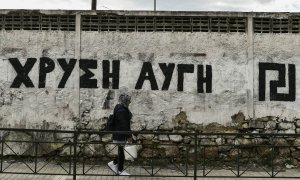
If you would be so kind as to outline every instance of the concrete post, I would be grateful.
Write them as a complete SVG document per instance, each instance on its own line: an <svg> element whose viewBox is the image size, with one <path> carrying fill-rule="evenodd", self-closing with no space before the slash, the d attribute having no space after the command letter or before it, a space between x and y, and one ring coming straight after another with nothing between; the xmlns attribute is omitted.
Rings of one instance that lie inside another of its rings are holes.
<svg viewBox="0 0 300 180"><path fill-rule="evenodd" d="M251 15L246 19L248 20L247 37L247 76L248 80L247 97L247 103L248 115L253 118L255 118L254 99L254 56L254 33L253 20L253 16Z"/></svg>
<svg viewBox="0 0 300 180"><path fill-rule="evenodd" d="M75 81L77 81L78 87L74 87L78 89L74 89L77 91L78 91L78 112L77 117L80 117L80 72L79 61L81 58L81 14L76 14L76 18L75 37L75 59L77 59L77 63L74 69L74 70L76 69L78 70L73 72L76 73L75 78L76 76Z"/></svg>

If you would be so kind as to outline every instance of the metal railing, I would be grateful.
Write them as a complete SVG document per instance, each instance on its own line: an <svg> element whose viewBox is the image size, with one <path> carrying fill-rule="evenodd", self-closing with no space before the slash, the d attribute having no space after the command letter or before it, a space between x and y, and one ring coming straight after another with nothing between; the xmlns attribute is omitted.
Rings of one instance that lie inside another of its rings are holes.
<svg viewBox="0 0 300 180"><path fill-rule="evenodd" d="M199 177L220 177L235 178L239 177L250 178L300 178L300 171L298 165L298 158L300 161L300 146L296 143L300 137L298 134L220 133L198 133L148 132L142 131L133 133L138 134L139 139L135 144L139 147L138 158L134 161L125 163L125 170L130 172L131 176L136 177L183 177L196 179ZM79 176L117 176L105 165L117 155L114 152L117 145L110 140L111 133L120 134L128 134L133 132L86 131L37 130L35 129L16 129L0 128L1 140L1 160L0 173L23 174L58 175L64 175L73 176L74 180ZM174 137L179 137L179 140L174 140Z"/></svg>

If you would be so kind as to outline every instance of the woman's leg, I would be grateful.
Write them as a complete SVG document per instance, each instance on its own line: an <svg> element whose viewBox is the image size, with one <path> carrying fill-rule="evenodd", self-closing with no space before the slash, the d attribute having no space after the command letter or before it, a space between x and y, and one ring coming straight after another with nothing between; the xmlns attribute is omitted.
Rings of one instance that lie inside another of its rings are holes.
<svg viewBox="0 0 300 180"><path fill-rule="evenodd" d="M118 147L118 156L113 160L115 161L113 161L116 166L117 163L118 167L118 171L123 171L124 167L124 158L125 160L124 151L124 147L120 145Z"/></svg>

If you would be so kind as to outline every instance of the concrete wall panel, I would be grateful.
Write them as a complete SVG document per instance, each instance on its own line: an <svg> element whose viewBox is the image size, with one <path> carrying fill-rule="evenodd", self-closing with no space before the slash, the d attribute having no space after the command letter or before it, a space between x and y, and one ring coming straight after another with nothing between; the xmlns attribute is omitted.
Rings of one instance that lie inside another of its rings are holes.
<svg viewBox="0 0 300 180"><path fill-rule="evenodd" d="M71 128L73 123L73 117L78 117L78 105L79 101L78 90L78 79L71 76L64 89L57 88L63 74L63 72L57 61L57 58L74 58L74 33L54 31L35 32L25 31L1 31L0 36L1 42L0 46L1 70L1 106L0 110L1 122L2 127L40 128L44 126L51 128L63 127ZM27 58L36 58L37 60L30 71L28 75L34 86L33 88L28 88L23 84L18 88L11 88L12 83L18 74L9 62L8 58L18 58L23 67L27 61ZM52 72L47 74L46 79L46 88L38 88L40 74L39 65L41 57L49 57L55 62L55 68ZM74 72L79 71L75 69Z"/></svg>
<svg viewBox="0 0 300 180"><path fill-rule="evenodd" d="M197 33L100 33L82 32L82 38L81 57L85 59L112 60L120 60L121 64L120 73L120 86L121 90L116 90L116 95L113 100L113 104L117 103L118 93L124 88L131 93L133 97L131 108L135 115L136 121L144 121L138 118L146 119L154 123L157 127L166 120L171 121L181 111L185 111L190 122L201 124L206 124L217 121L224 124L231 121L232 115L241 111L247 114L247 109L246 105L247 97L247 75L245 74L247 66L247 48L246 35L242 34ZM212 93L197 93L197 65L211 65L213 74L212 83ZM149 81L146 80L141 90L136 90L135 86L142 68L143 62L151 62L158 86L158 90L151 90ZM169 90L165 91L161 90L164 80L164 76L162 71L159 67L159 63L175 63L175 68L170 85ZM184 89L181 93L177 91L178 77L177 68L178 64L189 64L194 65L194 73L188 73L184 75ZM93 106L98 111L102 111L101 116L107 116L107 111L102 110L100 106ZM101 91L101 83L97 82L100 88L92 91ZM105 99L101 98L94 100L97 102ZM197 56L197 54L205 54L205 56ZM81 100L88 103L88 100L83 100L81 95ZM91 96L84 96L90 100ZM105 103L101 101L100 105Z"/></svg>
<svg viewBox="0 0 300 180"><path fill-rule="evenodd" d="M255 108L256 116L259 117L268 116L268 115L285 117L288 119L292 119L295 117L299 117L299 101L300 95L298 90L299 86L299 75L298 70L300 66L299 60L300 58L300 36L297 34L262 34L256 34L254 38L254 43L255 71L256 71L254 79L255 100ZM265 90L266 97L265 101L259 101L259 71L259 62L273 63L285 65L286 73L282 75L284 76L286 85L283 87L278 87L278 93L288 94L290 89L289 84L289 71L288 64L295 65L296 73L295 80L296 86L296 100L278 101L270 101L270 81L278 81L279 73L284 73L279 71L269 70L266 73L266 92Z"/></svg>

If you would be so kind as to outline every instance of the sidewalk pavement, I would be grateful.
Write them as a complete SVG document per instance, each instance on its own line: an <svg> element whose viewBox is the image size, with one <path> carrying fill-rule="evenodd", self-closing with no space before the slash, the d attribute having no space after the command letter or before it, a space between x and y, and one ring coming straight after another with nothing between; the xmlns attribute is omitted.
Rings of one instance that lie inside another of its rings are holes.
<svg viewBox="0 0 300 180"><path fill-rule="evenodd" d="M77 175L77 180L121 180L125 179L132 180L157 180L161 179L166 180L193 180L193 177L149 177L121 176L117 176L105 165L86 165L84 169L81 165L76 170L78 174L83 174L85 171L85 176ZM208 168L205 172L208 177L203 177L203 170L198 170L197 173L199 175L198 180L225 180L240 179L244 180L251 179L247 177L260 177L258 178L250 178L255 180L270 179L275 179L273 178L269 178L271 173L263 170L257 171L245 171L241 170L242 177L238 178L236 176L237 172L233 170L228 169L216 170L211 170L211 172ZM68 166L68 164L56 165L58 164L41 164L34 168L34 163L30 163L26 164L19 162L10 165L4 163L3 166L4 172L32 173L36 169L38 173L46 173L67 174L73 167ZM0 173L0 180L72 180L74 176L70 175L50 175L16 174ZM184 176L185 170L186 169L182 169L182 172L175 168L169 169L164 169L154 168L153 172L160 176ZM151 167L130 166L125 170L133 175L143 176L144 175L149 175L152 171ZM296 177L300 178L300 170L295 168L281 171L276 175L276 179L284 180L292 178L285 178L287 177ZM194 171L190 168L187 172L189 176L193 176ZM102 175L106 176L88 176L92 174ZM209 177L210 176L224 176L222 177Z"/></svg>

